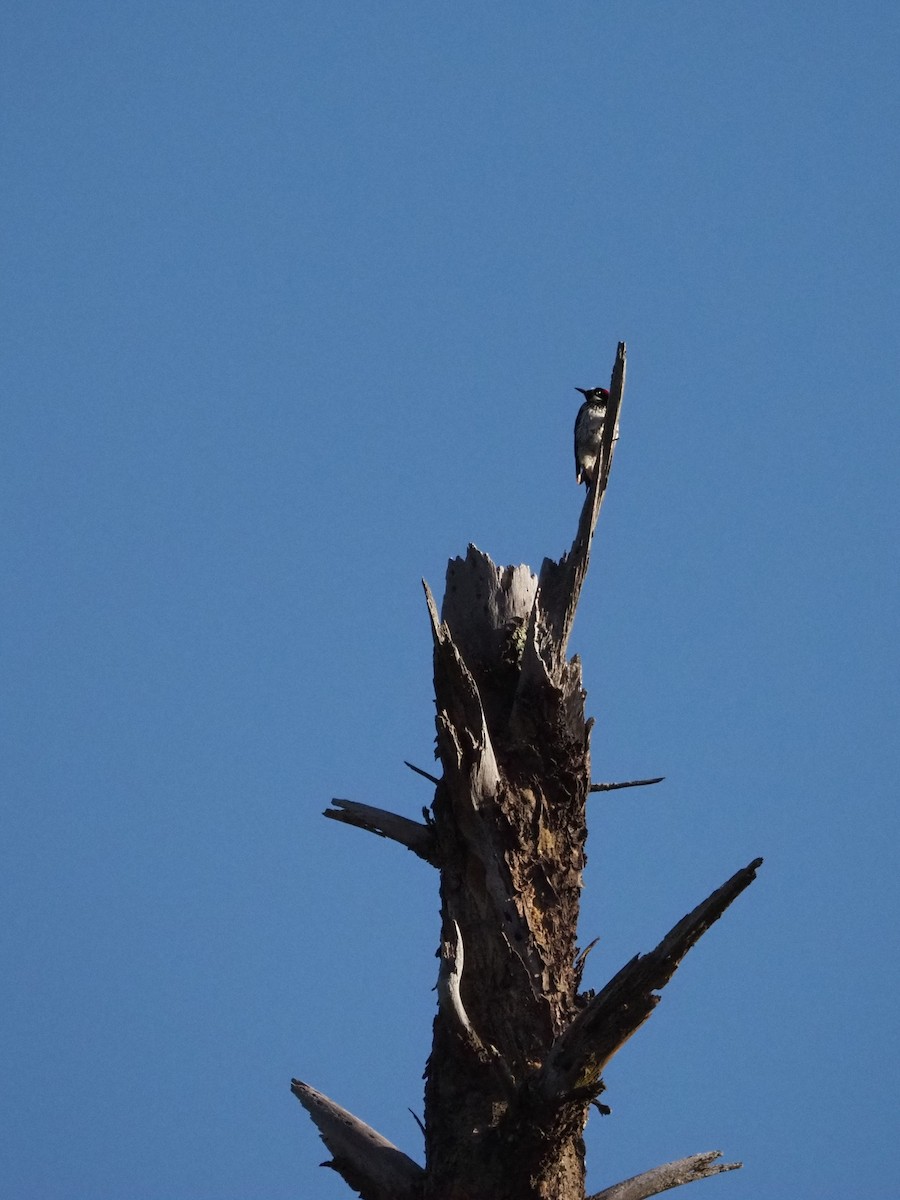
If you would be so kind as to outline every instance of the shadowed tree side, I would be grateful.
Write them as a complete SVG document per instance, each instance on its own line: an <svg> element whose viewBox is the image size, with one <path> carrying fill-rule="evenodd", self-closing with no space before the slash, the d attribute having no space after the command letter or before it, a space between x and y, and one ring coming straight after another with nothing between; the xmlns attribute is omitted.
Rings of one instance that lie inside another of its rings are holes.
<svg viewBox="0 0 900 1200"><path fill-rule="evenodd" d="M333 1155L332 1166L367 1200L388 1200L399 1195L437 1200L585 1200L584 1128L590 1106L601 1095L603 1066L649 1015L685 953L754 877L761 860L753 860L677 924L654 951L631 960L596 997L579 991L584 959L576 943L587 831L586 802L591 790L623 785L591 785L589 720L585 718L580 660L567 658L567 646L612 465L625 380L625 345L619 343L598 460L586 495L572 548L558 561L545 560L537 577L526 567L498 567L476 547L449 563L441 614L425 584L434 645L437 751L442 770L424 824L344 799L325 815L398 841L439 869L441 924L438 1006L426 1074L424 1170L305 1083L293 1085ZM707 1153L648 1172L599 1194L607 1200L629 1200L727 1169Z"/></svg>

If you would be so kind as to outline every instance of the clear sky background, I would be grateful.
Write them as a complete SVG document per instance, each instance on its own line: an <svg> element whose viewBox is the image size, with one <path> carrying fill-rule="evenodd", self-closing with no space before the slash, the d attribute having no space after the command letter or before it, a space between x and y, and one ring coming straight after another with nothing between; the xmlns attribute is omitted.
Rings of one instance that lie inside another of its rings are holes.
<svg viewBox="0 0 900 1200"><path fill-rule="evenodd" d="M609 1117L592 1116L587 1135L592 1190L672 1158L716 1148L746 1169L693 1187L709 1199L832 1200L897 1193L898 367L898 7L869 0L495 3L8 0L2 20L2 251L3 766L0 1193L18 1200L330 1200L350 1195L288 1087L293 1074L328 1093L421 1161L422 1076L434 1013L438 903L435 872L399 847L321 818L332 795L417 814L432 792L401 761L433 765L431 647L420 577L441 594L446 561L474 542L500 563L539 563L570 545L581 505L570 452L578 386L607 384L618 339L630 347L621 441L571 647L583 657L597 780L665 774L662 786L592 799L581 942L600 936L584 981L596 988L737 869L763 854L761 876L682 964L652 1019L607 1070Z"/></svg>

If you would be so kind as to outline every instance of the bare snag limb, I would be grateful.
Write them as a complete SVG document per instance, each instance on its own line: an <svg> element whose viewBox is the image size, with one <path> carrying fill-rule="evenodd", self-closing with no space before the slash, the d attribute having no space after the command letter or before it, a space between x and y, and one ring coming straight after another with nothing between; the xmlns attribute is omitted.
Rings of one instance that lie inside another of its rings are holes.
<svg viewBox="0 0 900 1200"><path fill-rule="evenodd" d="M594 793L606 792L628 788L654 785L663 781L666 777L655 777L653 778L643 779L619 782L607 782L593 783L590 785L589 792Z"/></svg>
<svg viewBox="0 0 900 1200"><path fill-rule="evenodd" d="M666 1190L721 1173L741 1168L742 1163L719 1163L715 1161L721 1157L721 1151L700 1153L654 1168L592 1195L586 1200L645 1200Z"/></svg>
<svg viewBox="0 0 900 1200"><path fill-rule="evenodd" d="M453 921L454 938L450 941L442 941L440 955L440 967L437 988L439 1002L452 1017L461 1036L476 1053L480 1053L483 1048L481 1041L474 1031L461 999L461 980L464 961L464 950L461 932L458 923Z"/></svg>
<svg viewBox="0 0 900 1200"><path fill-rule="evenodd" d="M406 760L404 760L404 764L412 771L436 785L440 784L440 779L421 768Z"/></svg>
<svg viewBox="0 0 900 1200"><path fill-rule="evenodd" d="M378 836L398 842L432 865L438 865L436 841L432 830L429 826L383 809L346 799L333 798L331 802L333 808L324 810L323 815L333 820L374 833Z"/></svg>
<svg viewBox="0 0 900 1200"><path fill-rule="evenodd" d="M651 1014L660 998L657 993L668 983L684 956L733 901L755 878L762 859L758 858L737 873L680 921L654 950L645 955L637 955L597 994L555 1042L540 1073L540 1089L548 1100L563 1102L572 1095L587 1094L595 1087L606 1064Z"/></svg>
<svg viewBox="0 0 900 1200"><path fill-rule="evenodd" d="M321 1164L335 1170L365 1200L421 1200L424 1188L425 1171L421 1167L371 1127L315 1089L295 1078L291 1084L291 1090L309 1114L317 1128L322 1140L333 1157L331 1161Z"/></svg>

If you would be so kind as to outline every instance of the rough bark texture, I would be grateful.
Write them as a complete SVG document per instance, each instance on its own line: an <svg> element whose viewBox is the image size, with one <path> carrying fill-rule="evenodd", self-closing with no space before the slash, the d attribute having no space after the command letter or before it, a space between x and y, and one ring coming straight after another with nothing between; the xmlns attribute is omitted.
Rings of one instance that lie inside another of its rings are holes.
<svg viewBox="0 0 900 1200"><path fill-rule="evenodd" d="M322 1104L337 1105L295 1080L294 1088L334 1154L333 1166L368 1200L401 1195L429 1200L585 1200L585 1157L582 1136L590 1106L603 1090L602 1067L650 1014L684 954L754 877L760 859L740 871L676 925L653 952L632 959L596 997L579 991L585 952L579 955L576 938L586 839L586 801L591 790L590 721L585 718L580 661L567 657L567 646L614 451L625 378L625 346L620 343L612 376L607 421L597 471L587 491L574 544L559 561L545 560L537 577L526 567L499 567L475 547L449 564L441 615L426 584L426 600L433 630L437 749L442 771L424 825L353 801L336 801L327 815L398 841L439 868L442 919L437 1011L425 1087L426 1163L421 1173L386 1142L375 1147L378 1167L402 1174L387 1187L372 1165L372 1139L347 1131ZM600 1195L632 1198L710 1174L711 1156L702 1154L618 1185Z"/></svg>

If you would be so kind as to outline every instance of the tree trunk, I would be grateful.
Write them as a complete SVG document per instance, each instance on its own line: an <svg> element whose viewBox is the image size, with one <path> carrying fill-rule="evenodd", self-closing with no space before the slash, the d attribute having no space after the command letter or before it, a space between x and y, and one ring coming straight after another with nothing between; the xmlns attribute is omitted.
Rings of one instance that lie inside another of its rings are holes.
<svg viewBox="0 0 900 1200"><path fill-rule="evenodd" d="M558 561L545 560L537 577L525 566L500 568L474 546L449 564L441 615L425 585L433 633L438 755L442 770L425 824L347 800L325 814L394 839L437 867L440 873L441 933L438 1004L425 1087L426 1164L423 1169L324 1096L296 1080L293 1086L334 1156L332 1164L366 1200L585 1200L584 1128L591 1103L599 1105L604 1065L650 1014L685 952L753 878L761 859L744 868L677 924L654 951L631 960L597 996L579 990L585 954L575 945L587 832L585 803L591 790L590 719L585 719L580 660L567 658L567 646L614 453L625 377L625 345L619 343L598 465L587 492L573 548ZM600 1194L633 1200L728 1168L711 1152L649 1171Z"/></svg>

